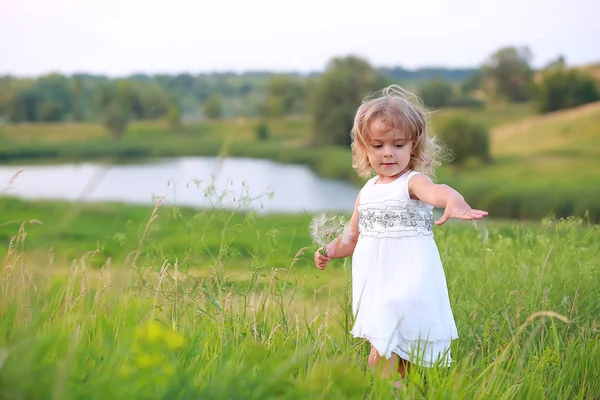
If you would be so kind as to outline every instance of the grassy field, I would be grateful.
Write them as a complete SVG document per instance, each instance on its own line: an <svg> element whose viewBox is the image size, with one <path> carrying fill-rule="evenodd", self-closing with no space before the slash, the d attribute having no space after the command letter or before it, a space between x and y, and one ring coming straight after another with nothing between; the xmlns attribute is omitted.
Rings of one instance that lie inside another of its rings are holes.
<svg viewBox="0 0 600 400"><path fill-rule="evenodd" d="M0 254L0 399L170 399L177 398L226 399L542 399L592 399L600 397L600 324L599 287L600 228L575 219L520 224L490 220L480 222L476 230L471 223L456 222L435 228L436 239L445 268L452 305L460 336L452 345L454 364L448 369L412 370L406 390L395 392L387 382L366 370L367 346L347 333L352 323L349 260L334 260L326 271L318 271L311 262L313 250L308 233L309 216L274 215L266 217L232 212L103 204L71 204L59 202L31 202L0 197L0 237L5 246Z"/></svg>

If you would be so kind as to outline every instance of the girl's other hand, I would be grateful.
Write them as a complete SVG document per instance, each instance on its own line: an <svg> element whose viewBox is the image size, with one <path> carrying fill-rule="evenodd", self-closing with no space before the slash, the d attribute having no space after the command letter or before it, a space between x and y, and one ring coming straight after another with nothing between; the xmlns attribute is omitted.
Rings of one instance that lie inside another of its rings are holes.
<svg viewBox="0 0 600 400"><path fill-rule="evenodd" d="M316 265L318 269L323 270L325 269L329 261L330 261L334 254L333 250L325 248L327 255L324 255L321 253L322 247L315 252L314 256L314 260Z"/></svg>

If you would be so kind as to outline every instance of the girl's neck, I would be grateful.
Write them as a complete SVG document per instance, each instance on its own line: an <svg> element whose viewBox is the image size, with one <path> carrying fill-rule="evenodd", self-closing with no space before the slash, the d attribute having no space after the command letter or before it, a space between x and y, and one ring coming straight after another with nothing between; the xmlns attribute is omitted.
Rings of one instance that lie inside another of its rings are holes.
<svg viewBox="0 0 600 400"><path fill-rule="evenodd" d="M408 167L401 172L395 175L390 177L382 175L378 175L375 184L381 184L381 185L385 184L389 184L394 182L405 174L409 172L410 170Z"/></svg>

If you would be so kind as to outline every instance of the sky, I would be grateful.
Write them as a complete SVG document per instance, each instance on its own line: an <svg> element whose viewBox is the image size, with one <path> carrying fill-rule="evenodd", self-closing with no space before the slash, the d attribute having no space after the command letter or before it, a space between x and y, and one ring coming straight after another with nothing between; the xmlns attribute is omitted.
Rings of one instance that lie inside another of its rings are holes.
<svg viewBox="0 0 600 400"><path fill-rule="evenodd" d="M600 61L600 0L594 0L361 0L304 0L300 1L268 0L0 0L0 74L35 76L52 72L68 74L85 72L113 76L123 76L135 73L193 73L224 71L242 72L249 71L305 72L322 71L333 57L352 54L364 57L374 66L415 68L431 66L454 67L477 67L496 50L506 45L529 46L533 54L533 65L539 67L562 54L571 66Z"/></svg>

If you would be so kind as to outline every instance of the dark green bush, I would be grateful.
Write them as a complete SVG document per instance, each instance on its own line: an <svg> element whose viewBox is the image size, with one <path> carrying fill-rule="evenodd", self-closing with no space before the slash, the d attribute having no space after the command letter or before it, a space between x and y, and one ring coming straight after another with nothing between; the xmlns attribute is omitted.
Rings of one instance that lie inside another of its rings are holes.
<svg viewBox="0 0 600 400"><path fill-rule="evenodd" d="M466 96L461 96L453 99L448 103L448 107L459 108L482 109L484 108L485 104L483 101L478 99L474 97Z"/></svg>
<svg viewBox="0 0 600 400"><path fill-rule="evenodd" d="M477 158L486 163L490 161L489 131L486 126L461 116L455 116L447 121L439 130L440 137L446 146L451 150L453 157L452 162L459 165L464 163L469 158Z"/></svg>
<svg viewBox="0 0 600 400"><path fill-rule="evenodd" d="M575 70L567 70L563 68L559 68L545 73L539 83L534 88L534 96L538 103L539 111L545 113L575 107L588 103L600 100L600 92L595 81L588 75L583 72Z"/></svg>
<svg viewBox="0 0 600 400"><path fill-rule="evenodd" d="M260 141L264 141L268 139L270 135L269 129L266 123L264 122L260 122L255 128L255 135L257 140Z"/></svg>
<svg viewBox="0 0 600 400"><path fill-rule="evenodd" d="M423 83L419 88L420 95L425 105L431 108L438 108L448 106L452 100L453 94L452 86L446 80L439 78L434 78Z"/></svg>

